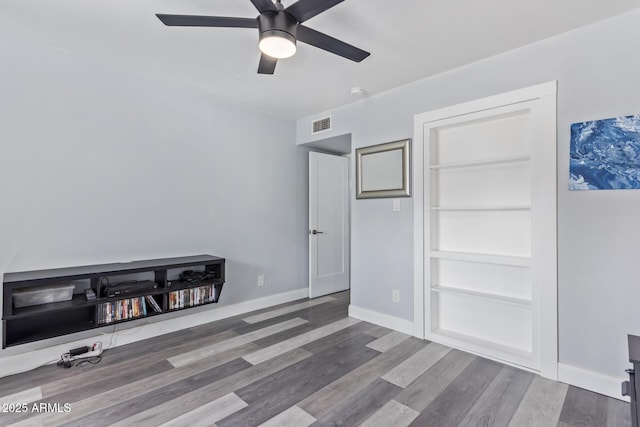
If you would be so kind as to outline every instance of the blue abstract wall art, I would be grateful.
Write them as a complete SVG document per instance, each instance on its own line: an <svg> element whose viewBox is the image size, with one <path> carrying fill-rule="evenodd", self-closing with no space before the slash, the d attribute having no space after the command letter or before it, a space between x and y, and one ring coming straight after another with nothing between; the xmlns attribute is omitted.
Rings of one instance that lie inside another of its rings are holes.
<svg viewBox="0 0 640 427"><path fill-rule="evenodd" d="M569 190L627 189L640 189L640 115L628 116L571 124L570 159L570 173Z"/></svg>

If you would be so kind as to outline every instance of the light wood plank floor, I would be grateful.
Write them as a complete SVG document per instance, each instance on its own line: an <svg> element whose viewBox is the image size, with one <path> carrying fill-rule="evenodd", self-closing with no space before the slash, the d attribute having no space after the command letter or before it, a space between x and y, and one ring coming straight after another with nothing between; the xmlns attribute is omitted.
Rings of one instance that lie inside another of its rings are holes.
<svg viewBox="0 0 640 427"><path fill-rule="evenodd" d="M627 403L564 384L543 379L528 372L348 317L349 292L311 300L298 301L105 351L101 363L68 368L45 366L29 372L0 379L0 401L25 403L26 413L0 413L0 425L42 426L259 426L469 426L553 427L560 426L624 427L631 425Z"/></svg>

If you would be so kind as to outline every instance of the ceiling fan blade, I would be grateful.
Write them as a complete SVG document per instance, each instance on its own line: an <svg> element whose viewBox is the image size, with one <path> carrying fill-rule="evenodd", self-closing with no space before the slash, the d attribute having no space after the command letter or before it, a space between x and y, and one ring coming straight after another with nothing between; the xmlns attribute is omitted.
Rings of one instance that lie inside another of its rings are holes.
<svg viewBox="0 0 640 427"><path fill-rule="evenodd" d="M297 40L346 58L356 62L360 62L370 55L370 53L325 34L312 29L303 25L299 25L297 29Z"/></svg>
<svg viewBox="0 0 640 427"><path fill-rule="evenodd" d="M273 74L277 63L277 59L264 54L261 54L258 70L258 74Z"/></svg>
<svg viewBox="0 0 640 427"><path fill-rule="evenodd" d="M155 14L166 26L182 26L205 27L226 27L249 28L258 28L258 22L256 18L243 18L227 17L205 16L183 15Z"/></svg>
<svg viewBox="0 0 640 427"><path fill-rule="evenodd" d="M293 16L301 23L319 14L340 3L345 0L300 0L285 9L285 11Z"/></svg>
<svg viewBox="0 0 640 427"><path fill-rule="evenodd" d="M250 0L256 8L260 13L264 13L266 11L277 11L277 9L274 3L270 0Z"/></svg>

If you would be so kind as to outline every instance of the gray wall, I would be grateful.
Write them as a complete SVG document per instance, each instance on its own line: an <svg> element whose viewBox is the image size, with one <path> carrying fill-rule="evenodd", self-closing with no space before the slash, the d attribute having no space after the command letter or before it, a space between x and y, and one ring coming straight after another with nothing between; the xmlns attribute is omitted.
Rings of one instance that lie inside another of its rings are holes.
<svg viewBox="0 0 640 427"><path fill-rule="evenodd" d="M435 109L552 80L558 80L558 227L559 287L559 358L562 363L616 377L623 377L628 364L626 354L626 333L640 333L640 317L637 305L640 300L640 280L637 243L640 239L640 190L568 192L569 127L574 122L640 113L640 94L638 83L640 71L640 9L626 14L433 77L413 83L332 111L333 131L322 138L351 132L354 148L413 136L413 115ZM403 199L401 213L392 213L391 200L352 200L352 304L413 321L412 278L412 200ZM310 121L325 114L319 114L298 121L297 143L310 142ZM391 304L391 288L401 290L400 304Z"/></svg>
<svg viewBox="0 0 640 427"><path fill-rule="evenodd" d="M276 118L216 101L210 96L173 83L145 78L61 49L52 48L0 29L0 251L0 275L5 272L207 253L227 257L227 282L221 298L223 305L308 287L307 202L308 163L305 150L295 146L295 121ZM257 288L257 274L266 274L266 286Z"/></svg>

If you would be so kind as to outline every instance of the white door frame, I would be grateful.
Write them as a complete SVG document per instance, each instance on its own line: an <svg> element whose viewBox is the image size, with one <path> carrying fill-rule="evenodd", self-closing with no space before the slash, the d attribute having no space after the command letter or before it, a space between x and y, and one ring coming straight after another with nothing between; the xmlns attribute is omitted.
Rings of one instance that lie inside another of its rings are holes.
<svg viewBox="0 0 640 427"><path fill-rule="evenodd" d="M556 171L556 104L557 82L553 81L432 111L414 116L413 178L414 194L414 335L423 339L429 335L426 326L425 312L428 308L425 287L429 269L426 265L427 243L425 239L425 212L428 202L425 198L424 178L429 169L425 171L424 124L430 122L513 104L531 101L536 101L539 121L535 118L534 126L540 134L549 144L532 144L532 158L539 162L541 170L554 171L535 175L532 186L557 194ZM542 221L545 229L542 245L533 245L532 258L539 259L548 267L535 279L540 283L539 290L539 320L540 375L552 379L557 379L558 374L557 251L557 197L548 197L543 200L535 200L545 217Z"/></svg>

